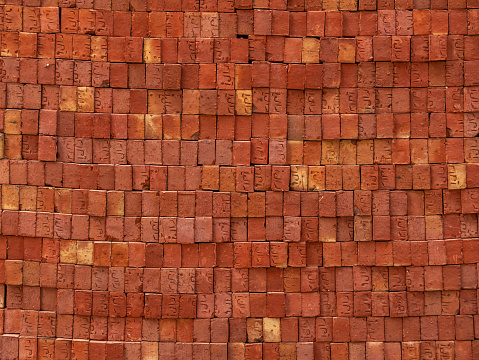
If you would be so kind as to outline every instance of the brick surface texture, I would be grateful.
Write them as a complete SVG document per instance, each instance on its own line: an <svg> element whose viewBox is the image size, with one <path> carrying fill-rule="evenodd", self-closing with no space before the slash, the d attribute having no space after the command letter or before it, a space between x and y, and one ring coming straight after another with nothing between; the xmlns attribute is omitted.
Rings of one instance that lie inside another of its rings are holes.
<svg viewBox="0 0 479 360"><path fill-rule="evenodd" d="M0 0L0 359L217 360L374 360L479 360L478 266L479 252L479 0Z"/></svg>

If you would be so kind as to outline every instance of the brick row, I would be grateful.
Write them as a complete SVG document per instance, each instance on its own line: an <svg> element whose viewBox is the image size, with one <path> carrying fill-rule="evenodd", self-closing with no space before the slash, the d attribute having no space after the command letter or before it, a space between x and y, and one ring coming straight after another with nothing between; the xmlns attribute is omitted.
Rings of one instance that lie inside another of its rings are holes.
<svg viewBox="0 0 479 360"><path fill-rule="evenodd" d="M121 342L113 341L54 339L41 337L37 339L15 335L5 335L0 338L5 346L7 359L28 355L49 356L55 354L60 354L68 357L74 354L79 359L116 359L120 357L126 359L134 359L151 357L160 359L187 358L206 360L213 358L225 359L230 358L235 360L248 359L266 359L270 360L279 359L318 359L323 360L334 359L345 360L351 358L361 360L368 358L381 358L402 359L412 360L421 356L441 356L445 359L453 359L454 356L468 358L477 355L478 349L477 341L409 341L402 343L393 341L389 342L334 342L330 343L320 342L311 342L251 343L236 342L232 343L207 343L171 342L157 343L153 341Z"/></svg>
<svg viewBox="0 0 479 360"><path fill-rule="evenodd" d="M477 185L477 164L462 164L372 165L345 165L305 166L301 165L283 166L240 166L236 167L212 165L196 166L183 166L177 165L165 166L100 164L96 165L13 160L0 162L5 182L12 180L12 186L6 186L3 191L10 191L11 196L5 202L4 209L18 209L19 199L29 193L33 196L36 191L34 187L55 187L48 191L61 191L62 186L67 192L75 189L92 190L114 190L120 193L135 190L168 191L180 192L201 190L211 197L210 191L248 193L254 197L265 197L264 192L306 191L343 190L347 191L408 190L414 190L417 194L428 193L443 193L458 204L463 196L463 212L471 212L467 208L473 206L475 200L471 196L475 193ZM318 195L304 195L314 197ZM460 204L454 206L461 208Z"/></svg>
<svg viewBox="0 0 479 360"><path fill-rule="evenodd" d="M76 289L91 297L91 290L133 293L137 292L177 294L220 294L228 292L241 293L243 298L249 298L248 290L254 293L276 292L274 296L285 297L278 292L295 293L299 292L306 293L320 291L319 297L336 305L336 297L344 296L344 301L352 301L354 291L373 291L372 298L380 302L388 297L387 291L396 292L408 291L407 297L412 296L412 300L425 296L437 297L439 293L422 295L418 292L430 292L449 291L442 296L446 299L450 296L455 299L457 307L460 299L461 309L468 309L466 315L476 308L475 301L477 285L477 269L475 264L445 265L441 268L435 265L423 266L406 266L382 267L360 266L326 267L319 270L313 266L299 269L267 268L181 268L154 268L148 267L140 270L132 267L122 268L117 260L110 269L92 269L85 265L41 263L33 261L8 260L4 264L7 272L16 276L9 285L12 296L6 302L13 308L36 309L36 306L28 305L40 300L40 295L31 299L27 294L44 291L46 295L59 289ZM21 266L26 270L20 284L14 284L15 280L19 280L16 273ZM194 260L191 255L183 264L192 266ZM266 299L265 294L252 294L258 299ZM38 286L54 288L45 290L33 287ZM423 315L422 309L410 306ZM344 305L339 313L344 313ZM147 263L147 267L156 265ZM24 285L23 291L18 285Z"/></svg>
<svg viewBox="0 0 479 360"><path fill-rule="evenodd" d="M391 165L399 167L411 164L408 170L413 172L414 189L431 189L431 169L441 167L450 169L461 168L466 169L466 163L474 164L479 162L479 141L475 138L384 139L364 140L340 139L339 125L337 133L331 135L337 139L319 140L293 140L254 138L250 141L220 140L207 139L195 141L181 140L142 140L100 139L47 136L17 135L9 134L1 138L1 145L5 158L10 159L37 160L45 162L52 162L56 160L60 163L128 165L162 165L179 168L192 167L205 165L228 166L235 166L240 170L229 169L230 172L250 171L250 165L271 165L255 167L253 172L262 171L269 181L271 170L276 171L284 165L305 165L316 168L316 174L321 168L324 188L324 165L362 165ZM331 123L327 134L334 132L334 126L339 124L339 120ZM70 169L79 172L82 166L66 164ZM15 161L13 165L26 167L25 163ZM271 184L263 184L262 188L270 188ZM475 165L468 167L473 170Z"/></svg>
<svg viewBox="0 0 479 360"><path fill-rule="evenodd" d="M444 1L435 1L421 0L413 2L409 1L403 1L397 4L388 0L373 1L369 0L356 2L357 1L348 1L326 0L322 1L314 0L294 0L290 1L280 0L274 0L270 2L258 0L240 0L235 2L230 0L221 1L213 0L209 0L199 3L195 1L183 0L184 1L175 0L168 3L159 2L154 0L123 0L116 2L112 2L108 0L69 0L55 1L48 1L46 5L57 6L64 8L74 8L104 10L111 10L140 12L149 11L199 11L232 12L236 10L259 9L266 9L296 11L314 11L323 9L328 11L341 10L379 10L396 9L412 9L413 5L418 9L453 9L476 8L478 4L474 1L457 0L448 3ZM14 5L34 6L38 7L42 5L40 1L34 0L28 0L24 1L9 1Z"/></svg>
<svg viewBox="0 0 479 360"><path fill-rule="evenodd" d="M217 115L227 117L250 116L254 114L272 114L275 121L284 122L284 117L276 115L315 115L324 114L323 119L334 122L339 120L337 114L361 114L351 117L352 122L360 117L367 123L373 122L377 117L368 114L374 112L401 115L408 113L439 113L436 118L444 117L444 112L452 113L461 112L469 113L476 112L479 106L476 99L478 87L452 88L441 87L419 88L389 88L301 90L276 89L270 93L268 89L244 90L218 90L218 95L216 90L136 90L69 86L8 84L5 97L1 99L4 107L15 109L49 109L67 112L90 112L123 114L127 113L156 114L179 114L183 112L188 115ZM421 121L425 114L420 114L417 119Z"/></svg>
<svg viewBox="0 0 479 360"><path fill-rule="evenodd" d="M335 218L293 217L268 217L228 218L198 217L194 218L156 217L115 217L26 212L4 211L1 218L1 231L3 235L18 235L30 237L53 237L59 239L78 239L85 235L84 240L109 241L141 241L145 243L175 243L184 244L217 242L216 243L252 241L284 241L281 246L287 247L287 242L324 242L406 240L420 241L465 238L477 238L477 218L468 216L449 216L444 218L439 215L413 216L363 216Z"/></svg>
<svg viewBox="0 0 479 360"><path fill-rule="evenodd" d="M7 5L2 10L4 21L1 28L7 32L46 33L61 33L61 37L70 34L80 34L102 36L121 36L171 38L216 38L220 37L233 38L235 34L261 36L320 37L390 35L464 34L473 35L479 34L479 29L474 22L479 13L477 9L450 9L449 11L420 9L379 9L377 13L363 10L358 12L318 11L313 10L305 12L261 9L235 12L215 12L208 10L158 11L158 9L147 13L138 11L104 11L106 10L45 7L26 7Z"/></svg>
<svg viewBox="0 0 479 360"><path fill-rule="evenodd" d="M32 298L27 294L42 290L33 286L52 287L48 292L65 289L104 291L132 293L136 292L174 294L205 294L233 292L241 292L243 298L249 298L248 290L254 293L284 292L289 293L298 292L307 293L321 291L318 296L333 299L341 293L351 300L354 292L363 291L373 291L373 300L377 291L383 292L378 299L387 298L388 292L408 292L407 296L420 296L419 292L450 291L443 297L451 296L462 303L466 299L461 308L476 309L475 301L477 285L477 266L473 263L462 263L453 258L449 249L447 263L434 261L432 250L430 265L418 266L421 261L414 261L412 266L401 266L407 262L397 264L383 263L378 266L355 265L353 261L346 262L342 267L325 267L318 270L312 258L308 267L300 268L293 267L285 269L277 264L272 267L264 267L262 263L257 263L251 268L238 267L233 269L220 267L210 268L204 266L215 266L215 259L202 259L202 263L198 265L198 259L192 250L193 246L184 247L182 261L177 267L159 267L176 265L177 259L165 259L164 264L152 260L153 256L149 255L142 265L134 257L119 259L118 250L122 245L113 243L117 251L112 260L112 267L108 268L99 267L97 257L92 260L84 256L76 261L77 265L65 255L65 246L61 248L61 257L68 260L60 264L55 263L52 257L46 258L50 263L43 263L33 260L6 260L1 262L2 268L12 279L6 279L7 287L24 285L24 302L39 301L40 296ZM10 298L6 301L14 308L22 307L22 288L11 288ZM174 246L165 246L167 255ZM86 250L89 244L85 244L80 250ZM218 261L218 266L228 265ZM24 270L25 274L19 274L19 270ZM146 264L147 268L137 268ZM331 292L328 296L321 292ZM159 246L146 246L152 249ZM253 296L267 298L257 294ZM415 307L415 311L424 311ZM97 267L91 268L92 263ZM285 296L276 294L271 296ZM4 287L2 283L2 296Z"/></svg>
<svg viewBox="0 0 479 360"><path fill-rule="evenodd" d="M2 128L5 135L21 135L33 138L44 136L57 136L64 141L73 141L70 137L78 137L78 141L107 140L195 140L201 143L208 140L251 141L265 142L286 139L292 141L310 141L344 139L365 140L408 139L414 143L426 138L431 142L464 137L466 143L472 144L477 132L477 119L475 113L425 113L403 114L382 113L377 115L367 114L331 114L299 115L273 114L255 114L251 117L235 116L218 116L194 114L185 115L163 114L100 114L59 112L55 110L29 110L7 109L1 112Z"/></svg>
<svg viewBox="0 0 479 360"><path fill-rule="evenodd" d="M301 192L296 194L269 191L259 192L167 191L114 191L11 185L2 185L0 189L3 210L82 215L99 216L172 217L186 218L203 217L223 218L268 217L284 217L282 222L291 224L301 217L320 218L340 217L366 216L416 216L443 215L444 221L457 221L467 223L474 235L472 225L475 221L476 189L409 191L371 190ZM452 214L464 214L459 221L459 215L448 216Z"/></svg>
<svg viewBox="0 0 479 360"><path fill-rule="evenodd" d="M379 144L391 139L402 139L412 146L423 143L426 138L431 146L438 142L454 142L453 138L463 138L467 147L471 147L476 139L469 139L477 135L478 120L475 113L429 113L399 114L388 113L372 114L328 114L298 115L276 114L255 114L251 116L220 116L193 114L180 115L168 114L109 114L75 113L44 109L40 110L31 110L7 109L0 112L2 129L5 135L18 135L29 136L24 141L42 136L53 136L61 142L76 141L70 137L78 137L78 141L107 140L194 140L203 145L208 140L248 141L257 147L264 143L281 139L292 141L312 141L329 140L377 140Z"/></svg>
<svg viewBox="0 0 479 360"><path fill-rule="evenodd" d="M2 43L0 54L7 58L33 58L38 54L41 58L52 59L67 59L91 61L108 61L114 63L169 63L192 64L201 62L205 66L214 63L247 63L251 61L270 61L275 62L313 64L325 62L348 64L373 61L415 62L439 61L460 59L469 60L479 60L479 53L477 49L477 35L449 35L445 34L433 35L386 35L343 37L307 37L255 36L250 39L222 38L162 38L116 37L62 34L39 34L23 32L0 32ZM52 61L40 61L44 66ZM448 50L448 42L453 48Z"/></svg>
<svg viewBox="0 0 479 360"><path fill-rule="evenodd" d="M2 198L1 205L3 210L12 211L103 216L205 218L264 218L280 217L285 224L301 223L301 217L307 217L309 222L313 218L330 218L339 217L339 221L343 221L342 217L352 218L354 216L368 218L382 216L390 217L411 216L438 216L448 223L461 222L467 225L471 234L475 234L472 224L476 222L477 190L472 188L460 190L393 191L385 190L323 191L301 192L293 195L286 192L263 191L247 192L179 191L114 191L11 185L1 185L0 192ZM22 213L18 216L28 216ZM459 215L450 214L462 214L459 221Z"/></svg>
<svg viewBox="0 0 479 360"><path fill-rule="evenodd" d="M128 342L151 341L164 346L167 342L216 343L248 343L311 342L319 342L325 344L341 342L374 342L378 345L382 342L418 342L427 343L460 341L476 343L474 332L469 332L460 327L468 326L477 321L477 316L465 315L424 316L407 318L361 317L352 318L344 317L299 318L295 317L283 318L225 318L203 319L153 319L110 317L73 315L63 315L45 311L17 310L5 310L4 333L0 339L21 337L41 339L48 336L53 343L55 337L68 341L125 341L125 346ZM69 326L73 326L73 330L69 330ZM424 330L424 336L419 335Z"/></svg>
<svg viewBox="0 0 479 360"><path fill-rule="evenodd" d="M474 75L478 67L477 59L464 61L461 54L452 53L443 61L420 62L384 61L373 63L358 58L356 63L344 64L325 61L320 64L309 63L305 64L289 64L265 61L254 61L250 64L246 63L209 63L192 64L188 63L146 64L138 63L134 64L57 59L13 58L3 57L1 78L12 92L19 87L17 83L28 85L25 89L38 89L34 85L78 86L84 91L83 87L104 88L110 86L118 93L125 88L132 89L131 94L137 94L144 89L183 90L190 98L197 94L211 94L214 89L222 97L232 92L227 90L246 90L255 89L259 96L270 93L276 98L284 96L285 90L307 90L310 96L317 93L311 90L344 88L343 92L351 92L358 88L360 97L365 90L374 92L374 87L383 88L399 88L412 87L412 92L417 92L425 88L475 86L479 85ZM447 42L449 47L462 47L454 37ZM449 91L458 97L460 89L453 88ZM254 112L264 112L259 109Z"/></svg>
<svg viewBox="0 0 479 360"><path fill-rule="evenodd" d="M307 317L337 317L344 322L349 323L350 319L373 317L376 323L380 321L384 323L385 319L432 316L445 318L459 315L457 319L468 319L465 323L477 321L477 290L422 292L375 292L359 291L353 292L267 293L251 293L181 294L170 294L109 292L63 289L41 289L31 288L28 293L32 295L36 293L42 294L38 301L49 303L42 305L42 310L55 311L57 315L98 316L106 323L105 317L154 319L192 318ZM5 311L6 333L23 333L21 323L21 310L14 310L18 304L8 300L8 295L6 303L10 306ZM37 313L33 310L22 310L22 313ZM24 306L37 304L27 302ZM7 286L7 293L13 288ZM473 332L472 325L468 331Z"/></svg>
<svg viewBox="0 0 479 360"><path fill-rule="evenodd" d="M263 352L266 359L277 359L281 358L296 359L329 359L333 356L338 359L347 359L350 355L357 359L366 359L366 356L400 356L402 351L405 359L413 359L417 356L440 353L446 359L452 359L455 353L459 356L471 356L477 352L477 343L468 341L408 342L403 344L396 342L389 342L345 343L314 343L308 342L296 343L266 343L262 344L244 343L206 343L202 344L180 343L160 343L159 347L156 343L147 341L127 343L96 341L73 340L61 339L56 340L41 338L37 342L30 337L4 336L4 342L8 348L8 356L16 357L18 353L23 354L37 354L37 345L39 356L54 354L55 351L67 354L73 353L80 359L86 359L98 355L98 358L107 359L115 359L119 356L129 359L152 356L164 359L179 357L202 359L218 358L247 359L262 359Z"/></svg>
<svg viewBox="0 0 479 360"><path fill-rule="evenodd" d="M429 113L397 114L388 113L372 114L332 114L298 115L276 114L254 114L250 116L218 116L194 114L179 115L171 114L118 114L96 113L73 113L47 109L37 110L6 109L0 111L1 127L4 134L29 136L34 138L40 136L57 136L59 141L75 141L71 137L88 140L194 140L200 142L206 140L253 141L271 141L282 139L293 141L312 141L342 139L361 140L406 139L419 143L419 139L427 139L432 142L455 138L464 138L465 143L472 143L478 132L478 121L476 113Z"/></svg>
<svg viewBox="0 0 479 360"><path fill-rule="evenodd" d="M25 260L37 262L76 264L101 266L155 267L226 267L244 269L248 268L287 267L295 268L311 266L333 267L363 265L372 266L435 266L451 264L474 264L478 258L477 249L478 239L376 242L369 241L347 242L266 242L257 241L226 243L159 243L96 241L87 241L88 236L83 236L81 241L45 238L41 241L37 238L11 237L9 243L13 248L15 241L19 242L18 246L25 244L36 246L34 259L25 257ZM9 275L13 276L11 280L19 286L22 282L22 274L23 264L21 255L12 256L12 249L7 261ZM6 241L2 240L2 258L6 258ZM36 270L40 265L36 263L31 265ZM55 276L56 265L51 270ZM299 274L300 269L291 269ZM442 273L436 268L436 273Z"/></svg>

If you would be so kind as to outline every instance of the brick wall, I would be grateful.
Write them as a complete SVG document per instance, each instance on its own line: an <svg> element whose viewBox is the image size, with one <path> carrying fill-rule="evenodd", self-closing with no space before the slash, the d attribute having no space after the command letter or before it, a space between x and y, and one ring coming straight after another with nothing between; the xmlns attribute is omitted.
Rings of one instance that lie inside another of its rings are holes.
<svg viewBox="0 0 479 360"><path fill-rule="evenodd" d="M214 360L293 359L354 360L479 359L478 275L479 249L479 0L91 0L0 0L0 203L0 359L177 359Z"/></svg>

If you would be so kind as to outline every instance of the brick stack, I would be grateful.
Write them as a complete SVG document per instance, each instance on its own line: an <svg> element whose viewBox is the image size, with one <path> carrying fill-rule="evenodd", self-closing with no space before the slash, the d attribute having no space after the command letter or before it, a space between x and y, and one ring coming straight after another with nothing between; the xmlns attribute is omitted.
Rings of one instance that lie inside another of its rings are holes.
<svg viewBox="0 0 479 360"><path fill-rule="evenodd" d="M193 359L197 360L308 359L334 360L421 359L479 359L478 275L479 251L479 0L104 0L0 0L0 177L1 189L0 268L0 359Z"/></svg>

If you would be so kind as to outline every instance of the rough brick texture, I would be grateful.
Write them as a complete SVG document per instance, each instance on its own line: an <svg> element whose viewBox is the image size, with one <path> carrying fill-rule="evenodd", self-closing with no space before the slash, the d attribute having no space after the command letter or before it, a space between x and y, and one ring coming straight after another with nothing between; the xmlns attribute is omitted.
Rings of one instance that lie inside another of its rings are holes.
<svg viewBox="0 0 479 360"><path fill-rule="evenodd" d="M479 359L478 265L479 250L479 0L0 0L0 360L37 359L355 360Z"/></svg>

